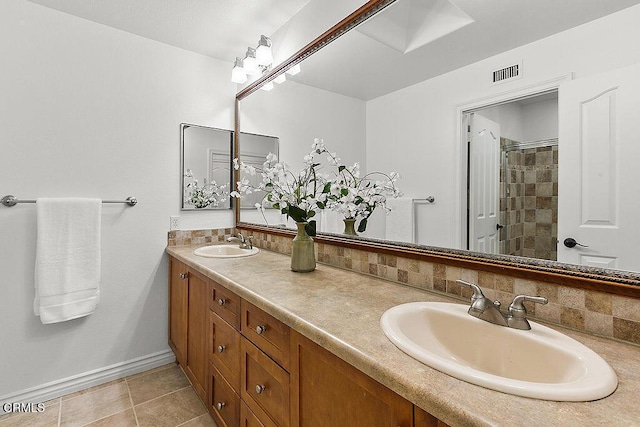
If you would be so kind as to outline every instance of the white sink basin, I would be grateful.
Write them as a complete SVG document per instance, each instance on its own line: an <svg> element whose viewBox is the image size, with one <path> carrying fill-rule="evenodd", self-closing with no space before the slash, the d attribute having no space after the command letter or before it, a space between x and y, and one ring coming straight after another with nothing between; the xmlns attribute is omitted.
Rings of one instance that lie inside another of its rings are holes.
<svg viewBox="0 0 640 427"><path fill-rule="evenodd" d="M388 338L405 353L433 368L459 379L491 389L515 395L548 400L567 401L589 401L606 397L615 391L618 381L615 372L600 356L584 345L565 335L547 327L531 322L531 330L525 331L495 325L471 316L467 313L468 307L460 304L416 302L396 306L386 311L381 318L381 325Z"/></svg>
<svg viewBox="0 0 640 427"><path fill-rule="evenodd" d="M203 257L216 258L232 258L252 256L260 252L256 246L251 249L243 249L236 245L212 245L199 248L193 251L195 255Z"/></svg>

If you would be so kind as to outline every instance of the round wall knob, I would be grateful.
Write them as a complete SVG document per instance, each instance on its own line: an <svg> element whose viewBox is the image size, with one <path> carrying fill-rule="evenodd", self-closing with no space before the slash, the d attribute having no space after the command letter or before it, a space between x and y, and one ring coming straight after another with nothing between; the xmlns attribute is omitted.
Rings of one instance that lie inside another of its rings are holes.
<svg viewBox="0 0 640 427"><path fill-rule="evenodd" d="M219 353L222 353L226 348L227 347L223 345L219 345L217 348Z"/></svg>
<svg viewBox="0 0 640 427"><path fill-rule="evenodd" d="M258 384L260 385L256 385L255 389L257 394L261 394L266 388L266 386L262 385Z"/></svg>
<svg viewBox="0 0 640 427"><path fill-rule="evenodd" d="M217 301L220 306L221 306L225 305L226 301L225 299L221 298L219 298L218 301Z"/></svg>
<svg viewBox="0 0 640 427"><path fill-rule="evenodd" d="M256 328L256 332L258 335L262 335L266 330L266 326L260 325L259 324Z"/></svg>
<svg viewBox="0 0 640 427"><path fill-rule="evenodd" d="M223 409L226 405L224 402L218 402L216 405L217 409L219 410Z"/></svg>

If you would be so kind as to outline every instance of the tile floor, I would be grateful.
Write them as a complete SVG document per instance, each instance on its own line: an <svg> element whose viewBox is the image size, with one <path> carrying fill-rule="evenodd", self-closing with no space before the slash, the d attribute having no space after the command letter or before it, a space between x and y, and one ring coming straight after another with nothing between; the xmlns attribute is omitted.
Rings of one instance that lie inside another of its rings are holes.
<svg viewBox="0 0 640 427"><path fill-rule="evenodd" d="M44 412L40 413L9 414L0 417L0 427L14 426L19 427L65 427L69 426L114 427L144 426L157 427L217 427L205 407L199 399L180 367L174 364L170 364L154 369L74 393L46 402Z"/></svg>

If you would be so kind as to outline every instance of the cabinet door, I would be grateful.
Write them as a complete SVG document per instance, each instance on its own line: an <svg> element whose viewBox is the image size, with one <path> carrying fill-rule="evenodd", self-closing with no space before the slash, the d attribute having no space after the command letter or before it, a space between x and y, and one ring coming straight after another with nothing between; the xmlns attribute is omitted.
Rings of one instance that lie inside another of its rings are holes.
<svg viewBox="0 0 640 427"><path fill-rule="evenodd" d="M413 405L408 401L389 389L367 376L339 358L296 332L292 331L291 376L291 427L343 426L356 427L413 427Z"/></svg>
<svg viewBox="0 0 640 427"><path fill-rule="evenodd" d="M209 323L208 292L208 280L204 277L192 271L189 271L188 312L187 341L187 356L186 360L185 371L192 383L197 393L204 402L207 402L206 394L208 355L208 335L207 331Z"/></svg>
<svg viewBox="0 0 640 427"><path fill-rule="evenodd" d="M173 351L179 364L185 367L187 350L187 324L188 294L188 274L186 265L170 257L169 260L169 272L170 276L169 291L169 344Z"/></svg>
<svg viewBox="0 0 640 427"><path fill-rule="evenodd" d="M240 414L240 398L224 378L222 374L217 370L212 363L209 367L210 383L210 388L209 411L219 427L238 427Z"/></svg>

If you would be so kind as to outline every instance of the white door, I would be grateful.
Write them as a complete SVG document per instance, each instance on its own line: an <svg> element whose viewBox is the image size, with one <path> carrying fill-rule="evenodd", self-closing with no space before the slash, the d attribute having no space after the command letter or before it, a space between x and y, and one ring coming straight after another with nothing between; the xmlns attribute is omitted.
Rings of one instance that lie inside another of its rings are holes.
<svg viewBox="0 0 640 427"><path fill-rule="evenodd" d="M640 132L638 126L640 119L640 64L568 82L562 85L559 92L559 148L558 261L600 267L634 270L640 269ZM568 237L587 247L577 246L569 248L564 243Z"/></svg>
<svg viewBox="0 0 640 427"><path fill-rule="evenodd" d="M499 167L500 145L500 125L474 112L471 116L471 125L469 151L469 250L497 254L499 250L499 236L497 227L499 216Z"/></svg>

